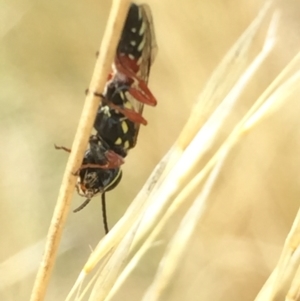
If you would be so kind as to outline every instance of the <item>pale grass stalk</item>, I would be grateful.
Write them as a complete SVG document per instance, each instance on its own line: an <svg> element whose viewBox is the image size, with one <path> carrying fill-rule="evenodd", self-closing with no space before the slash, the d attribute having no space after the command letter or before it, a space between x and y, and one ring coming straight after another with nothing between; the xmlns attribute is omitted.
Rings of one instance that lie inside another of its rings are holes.
<svg viewBox="0 0 300 301"><path fill-rule="evenodd" d="M268 300L267 296L269 296L271 292L272 287L272 283L273 283L276 276L277 271L276 267L271 274L261 290L260 291L255 299L255 301L261 300L259 301Z"/></svg>
<svg viewBox="0 0 300 301"><path fill-rule="evenodd" d="M83 282L82 280L78 281L77 285L75 284L65 300L66 301L70 301L75 294L76 292L76 297L73 299L77 301L83 301L86 296L93 287L98 279L101 273L102 273L103 267L105 267L112 256L114 251L115 251L115 248L111 250L111 251L102 261L100 266L97 270L97 271L89 281L87 285L82 289Z"/></svg>
<svg viewBox="0 0 300 301"><path fill-rule="evenodd" d="M265 91L246 115L226 142L232 144L236 142L239 137L269 116L272 113L279 109L289 95L299 87L300 79L300 71L295 74L289 79L282 83L283 80L288 74L292 70L297 66L300 57L298 53L295 58L290 63L279 75ZM300 236L298 231L300 230L299 223L300 215L299 211L294 224L286 243L285 247L275 272L271 275L271 281L270 279L254 301L270 301L275 299L273 298L278 291L286 269L287 269L287 264L291 258L296 246L298 247L298 240ZM271 91L277 87L277 88L271 95ZM297 243L295 245L295 239Z"/></svg>
<svg viewBox="0 0 300 301"><path fill-rule="evenodd" d="M154 301L159 299L164 291L171 282L175 272L179 265L184 252L188 247L188 240L192 233L193 229L205 213L204 207L208 205L206 201L212 188L211 186L216 179L220 169L223 164L224 160L234 145L238 142L242 135L248 120L247 120L240 125L239 124L236 134L228 139L222 146L215 157L215 160L209 162L206 174L212 169L211 174L203 188L202 192L195 202L199 202L198 206L194 207L195 203L191 207L182 222L177 232L170 243L164 256L161 262L155 278L148 291L142 301ZM270 105L271 110L266 111L264 106L254 114L256 122L251 123L252 128L267 117L277 109L283 102L282 96L287 96L287 91L291 88L296 88L296 84L300 83L300 71L299 74L290 80L270 97L267 101ZM295 250L300 245L300 213L298 219L293 235L294 240L288 242L288 247L282 263L282 267L277 269L277 275L275 274L273 283L275 287L280 287L286 269L289 262ZM204 176L202 172L200 179L203 180ZM285 93L282 93L281 89L285 89ZM282 274L278 273L282 268ZM272 299L261 299L264 300L274 300ZM272 290L268 288L272 295ZM248 125L247 130L251 128ZM217 166L217 172L214 172L216 168ZM297 294L298 291L294 288Z"/></svg>
<svg viewBox="0 0 300 301"><path fill-rule="evenodd" d="M266 99L277 89L290 77L298 70L299 70L300 64L300 52L298 52L289 63L280 73L267 88L262 94L259 98L256 105L253 108L250 114L253 114L255 110L257 110L265 100Z"/></svg>
<svg viewBox="0 0 300 301"><path fill-rule="evenodd" d="M278 88L261 106L245 123L243 127L243 131L247 131L257 124L259 122L266 118L276 110L286 98L292 94L295 90L299 88L298 86L300 78L300 71L298 71L289 79Z"/></svg>
<svg viewBox="0 0 300 301"><path fill-rule="evenodd" d="M268 281L266 291L269 292L269 298L265 293L263 297L258 300L273 300L282 284L287 271L292 271L295 267L295 263L299 265L299 255L300 251L298 247L300 243L300 211L299 211L294 223L293 227L288 237L281 257L275 273L272 274L272 281ZM230 150L230 145L238 141L237 137L242 135L244 130L254 129L253 127L266 118L277 109L277 111L289 94L296 90L300 81L299 72L298 72L278 88L269 98L265 100L257 111L247 119L240 124L236 131L236 135L230 139L231 143L224 144L226 150ZM168 264L165 264L158 273L158 277L150 289L144 300L157 300L162 291L169 282L179 260L175 261L169 253L164 257ZM289 294L286 300L297 300L299 289L299 271L298 269ZM181 240L179 245L174 244L174 248L186 244ZM178 250L175 250L173 256L177 254ZM222 152L218 157L222 157ZM298 251L296 256L294 251ZM184 235L181 239L185 239ZM258 106L254 106L255 109Z"/></svg>
<svg viewBox="0 0 300 301"><path fill-rule="evenodd" d="M291 73L296 72L293 70L299 70L300 66L300 51L277 77L272 83L266 90L261 97L261 101L268 96L279 86L280 92L276 96L284 98L282 100L291 93L291 89L293 90L297 89L297 83L299 86L299 72L292 77L291 81L283 82ZM291 252L283 251L280 261L268 280L259 293L254 301L265 301L274 300L274 297L281 288L280 283L286 268L284 264L284 256L290 257ZM270 103L266 103L266 104L258 114L253 116L245 125L244 128L245 132L260 120L262 120L262 114L269 114ZM296 290L295 286L293 285L290 292L295 292ZM294 293L291 293L291 296L294 296ZM281 269L278 269L280 265Z"/></svg>
<svg viewBox="0 0 300 301"><path fill-rule="evenodd" d="M300 268L299 261L297 262L298 266L296 273L292 282L289 290L286 296L285 301L295 301L299 300L300 296ZM296 266L295 263L294 266ZM299 252L299 247L298 250Z"/></svg>
<svg viewBox="0 0 300 301"><path fill-rule="evenodd" d="M295 262L299 267L300 239L300 209L298 212L291 229L287 237L279 260L270 280L268 280L255 300L256 301L270 301L275 299L277 293L284 289L283 284L284 284L283 279L287 276L288 272L296 268ZM286 300L297 300L299 289L299 269L297 272L293 282L292 281L291 287ZM298 261L295 259L298 258Z"/></svg>
<svg viewBox="0 0 300 301"><path fill-rule="evenodd" d="M99 104L99 97L94 97L94 92L103 91L107 80L107 75L109 74L117 45L128 9L129 4L129 0L114 0L107 25L101 45L98 58L89 88L90 93L86 97L82 113L72 147L72 151L69 157L59 193L55 209L49 230L44 254L36 278L31 296L31 301L41 301L45 298L46 291L55 260L57 251L66 219L68 214L72 196L74 191L77 178L73 175L80 167L83 157L93 125Z"/></svg>
<svg viewBox="0 0 300 301"><path fill-rule="evenodd" d="M168 175L170 170L178 160L182 153L194 138L196 134L203 125L219 103L220 101L227 92L236 82L247 65L247 57L254 38L262 23L273 1L266 1L256 17L227 53L214 71L197 100L193 108L190 116L179 137L174 145L168 162L165 170L159 180L158 185L160 185Z"/></svg>
<svg viewBox="0 0 300 301"><path fill-rule="evenodd" d="M78 301L82 301L84 297L88 294L88 292L97 280L101 272L102 266L106 265L106 264L111 256L113 250L111 250L111 253L106 256L104 260L101 263L101 267L99 267L97 271L90 280L86 286L82 289L83 281L85 279L78 278L70 291L67 296L65 300L66 301L70 301L74 297L75 300Z"/></svg>
<svg viewBox="0 0 300 301"><path fill-rule="evenodd" d="M172 278L184 255L190 240L199 221L204 213L208 203L208 197L209 197L217 179L220 171L226 158L227 152L225 151L219 159L218 163L214 167L204 185L202 190L185 215L172 239L168 245L165 253L161 261L154 280L142 299L144 301L154 301L159 299L164 291L172 281Z"/></svg>
<svg viewBox="0 0 300 301"><path fill-rule="evenodd" d="M177 144L180 148L185 149L210 115L213 112L220 102L239 78L244 69L248 66L248 57L250 48L253 43L253 40L259 29L273 1L266 1L256 17L224 57L213 73L209 81L199 96L192 110L191 115L180 135Z"/></svg>
<svg viewBox="0 0 300 301"><path fill-rule="evenodd" d="M114 284L116 278L120 271L125 265L125 261L129 252L132 241L136 231L130 231L123 239L118 245L118 246L111 251L105 263L103 263L101 268L98 269L97 274L97 279L95 284L93 288L89 299L90 301L97 300L104 300ZM84 279L85 275L81 273L81 274L77 281L68 295L65 301L69 301L75 293L76 289L80 290L80 288ZM75 299L79 301L82 300L88 289L92 284L95 280L95 275L93 278L83 292L83 293L77 295Z"/></svg>
<svg viewBox="0 0 300 301"><path fill-rule="evenodd" d="M129 231L127 234L114 251L113 254L108 262L105 266L101 271L100 275L92 291L90 296L89 301L100 301L104 300L113 286L117 277L122 269L124 268L129 252L133 239L135 235L136 231ZM135 230L137 229L138 225L136 225Z"/></svg>

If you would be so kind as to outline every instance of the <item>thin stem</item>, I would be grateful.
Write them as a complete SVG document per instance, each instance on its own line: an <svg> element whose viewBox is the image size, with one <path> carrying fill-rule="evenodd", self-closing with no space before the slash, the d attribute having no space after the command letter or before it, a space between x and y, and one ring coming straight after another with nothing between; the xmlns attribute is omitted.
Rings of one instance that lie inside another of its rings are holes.
<svg viewBox="0 0 300 301"><path fill-rule="evenodd" d="M72 196L75 188L76 180L73 173L79 169L83 159L84 152L86 148L99 105L100 98L94 96L94 92L99 92L103 91L110 71L112 62L116 51L117 45L128 10L129 4L129 0L114 0L112 6L104 35L99 52L99 56L96 63L89 89L92 93L87 93L84 106L72 147L72 151L69 157L59 193L56 206L48 233L45 250L35 281L30 301L40 301L44 300L57 252L66 218L68 214Z"/></svg>

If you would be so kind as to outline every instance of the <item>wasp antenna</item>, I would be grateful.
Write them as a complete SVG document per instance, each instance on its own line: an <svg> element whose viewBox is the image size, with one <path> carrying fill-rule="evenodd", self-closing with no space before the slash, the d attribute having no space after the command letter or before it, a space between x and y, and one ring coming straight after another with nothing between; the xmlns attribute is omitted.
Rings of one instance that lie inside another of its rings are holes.
<svg viewBox="0 0 300 301"><path fill-rule="evenodd" d="M85 207L86 207L86 205L92 200L90 199L86 199L85 202L80 205L80 206L73 210L74 214L75 213L81 210Z"/></svg>
<svg viewBox="0 0 300 301"><path fill-rule="evenodd" d="M103 221L105 233L106 235L109 231L107 219L106 210L106 204L105 193L102 193L101 197L102 205L102 211Z"/></svg>

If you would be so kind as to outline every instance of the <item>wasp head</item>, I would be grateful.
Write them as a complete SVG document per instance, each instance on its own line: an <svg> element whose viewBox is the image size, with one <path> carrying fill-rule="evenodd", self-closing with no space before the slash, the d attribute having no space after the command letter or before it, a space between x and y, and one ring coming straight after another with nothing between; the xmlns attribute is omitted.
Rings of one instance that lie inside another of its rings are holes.
<svg viewBox="0 0 300 301"><path fill-rule="evenodd" d="M122 176L122 172L120 168L109 169L93 168L87 168L80 171L76 187L78 194L85 197L89 199L93 198L95 195L114 189L118 185L121 180Z"/></svg>

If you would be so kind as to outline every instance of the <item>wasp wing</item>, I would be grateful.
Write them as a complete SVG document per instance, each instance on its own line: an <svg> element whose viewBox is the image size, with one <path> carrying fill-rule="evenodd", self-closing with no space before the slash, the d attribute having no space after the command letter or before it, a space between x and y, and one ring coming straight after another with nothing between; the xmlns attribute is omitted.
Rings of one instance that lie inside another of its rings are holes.
<svg viewBox="0 0 300 301"><path fill-rule="evenodd" d="M158 48L157 47L155 35L152 15L150 7L146 4L138 5L139 12L139 16L142 20L142 24L139 31L140 34L143 38L139 46L141 50L141 56L139 60L139 70L136 75L141 79L148 83L151 65L152 65L156 56ZM143 110L144 104L134 98L127 92L127 96L132 104L136 111L142 114ZM136 123L135 126L136 130L136 134L134 138L136 144L136 142L140 125Z"/></svg>
<svg viewBox="0 0 300 301"><path fill-rule="evenodd" d="M154 61L158 51L155 35L153 20L151 10L148 4L143 4L139 6L140 14L143 22L142 28L140 29L144 37L144 45L142 51L141 57L142 61L140 65L139 77L147 83L149 75L151 66Z"/></svg>

